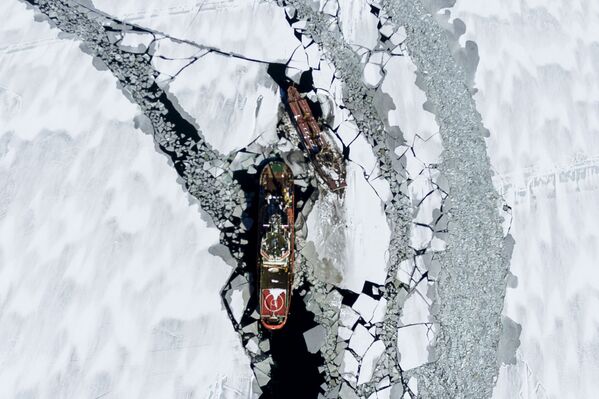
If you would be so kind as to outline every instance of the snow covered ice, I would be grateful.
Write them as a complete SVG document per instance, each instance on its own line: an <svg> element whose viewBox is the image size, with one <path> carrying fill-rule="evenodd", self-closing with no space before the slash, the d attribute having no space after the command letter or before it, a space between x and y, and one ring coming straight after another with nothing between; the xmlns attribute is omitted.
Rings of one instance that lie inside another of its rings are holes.
<svg viewBox="0 0 599 399"><path fill-rule="evenodd" d="M0 382L0 398L337 398L346 399L595 397L599 364L598 274L596 268L599 125L599 6L588 0L530 0L483 3L474 0L278 1L6 0L0 5ZM271 332L261 327L256 283L258 175L266 161L282 158L294 172L296 205L295 244L296 266L289 321L282 331ZM307 100L321 128L343 157L347 188L333 194L319 175L284 105L287 85L294 84Z"/></svg>

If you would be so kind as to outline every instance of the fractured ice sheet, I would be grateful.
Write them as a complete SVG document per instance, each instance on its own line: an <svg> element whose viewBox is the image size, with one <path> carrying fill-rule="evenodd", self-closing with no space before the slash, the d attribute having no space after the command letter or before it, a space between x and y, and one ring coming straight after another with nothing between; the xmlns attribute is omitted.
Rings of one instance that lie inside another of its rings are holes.
<svg viewBox="0 0 599 399"><path fill-rule="evenodd" d="M206 140L223 155L246 146L259 137L261 143L267 144L276 141L276 134L275 130L280 99L277 85L267 76L265 65L212 53L204 56L182 71L173 82L168 85L168 91L201 128Z"/></svg>
<svg viewBox="0 0 599 399"><path fill-rule="evenodd" d="M375 167L371 169L369 164L367 169L362 165L360 166L364 168L362 171L362 175L363 177L366 171L366 175L375 175L375 177L379 177ZM248 341L246 346L250 351L255 353L257 351L256 346L256 340L253 338ZM265 366L269 363L267 362L263 364L266 368L262 373L260 377L258 377L263 383L267 379L270 368ZM350 158L354 154L357 161L359 158L359 152L353 151L359 147L357 145L352 149L350 149ZM244 331L247 330L246 332L253 334L254 325L249 325L244 328ZM388 199L388 195L383 191L377 190L379 196L384 199ZM361 281L362 284L355 284L355 291L360 292L364 281ZM376 309L385 309L385 306L379 306L383 301L376 303ZM186 82L192 82L194 77L198 77L189 75ZM377 329L376 327L372 327L369 334L374 334ZM381 178L382 179L376 179L377 183L385 183L385 180ZM214 143L214 137L207 137L209 142ZM338 113L338 115L342 115L344 119L348 115L345 113ZM200 127L204 128L206 124L203 122L199 123ZM361 241L355 241L352 245L359 245ZM152 15L144 15L144 18L153 18ZM365 192L370 189L364 187L361 191ZM365 263L356 265L359 267L364 267ZM214 6L213 2L208 4L209 7ZM384 276L382 281L378 281L381 285L384 281ZM176 82L182 80L178 78L174 80ZM367 160L370 161L374 161L374 157ZM381 205L380 199L377 206ZM384 263L385 259L384 259L383 263L380 264L384 267ZM164 13L168 13L173 10L169 10ZM221 125L219 126L221 131L223 130ZM362 146L370 151L367 147L369 146ZM372 182L367 182L373 185L375 184ZM185 72L186 74L188 70L186 68ZM371 164L376 165L376 163L374 162ZM186 109L189 107L184 107L182 108ZM207 132L206 134L208 135L211 133ZM160 12L155 15L161 14ZM296 25L302 25L301 23ZM179 74L182 76L185 74ZM219 129L213 129L216 131ZM384 253L382 250L380 253ZM359 331L363 331L360 328ZM369 188L372 190L372 187ZM198 62L202 62L201 60ZM382 216L384 217L384 213ZM217 146L219 145L214 145ZM431 162L433 161L428 161ZM258 376L258 372L257 375Z"/></svg>

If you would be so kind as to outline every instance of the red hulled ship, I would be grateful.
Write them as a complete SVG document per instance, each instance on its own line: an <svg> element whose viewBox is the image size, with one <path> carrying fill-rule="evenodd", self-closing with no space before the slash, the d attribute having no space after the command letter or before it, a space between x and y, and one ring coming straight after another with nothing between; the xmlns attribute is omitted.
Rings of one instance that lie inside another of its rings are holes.
<svg viewBox="0 0 599 399"><path fill-rule="evenodd" d="M258 272L260 307L260 319L263 326L270 330L277 330L283 327L287 320L290 302L294 262L294 185L292 172L285 163L278 161L272 161L263 168L260 177L259 249L258 266Z"/></svg>

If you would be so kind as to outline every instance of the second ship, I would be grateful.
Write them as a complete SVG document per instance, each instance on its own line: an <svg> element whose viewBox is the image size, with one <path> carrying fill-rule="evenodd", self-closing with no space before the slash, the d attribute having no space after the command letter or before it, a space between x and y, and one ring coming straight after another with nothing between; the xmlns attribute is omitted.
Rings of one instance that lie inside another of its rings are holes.
<svg viewBox="0 0 599 399"><path fill-rule="evenodd" d="M286 99L288 110L292 117L294 126L298 132L309 158L314 166L317 173L326 184L330 190L336 192L341 196L346 186L346 174L345 163L343 158L331 140L320 128L319 124L314 117L308 101L304 98L294 86L289 86Z"/></svg>

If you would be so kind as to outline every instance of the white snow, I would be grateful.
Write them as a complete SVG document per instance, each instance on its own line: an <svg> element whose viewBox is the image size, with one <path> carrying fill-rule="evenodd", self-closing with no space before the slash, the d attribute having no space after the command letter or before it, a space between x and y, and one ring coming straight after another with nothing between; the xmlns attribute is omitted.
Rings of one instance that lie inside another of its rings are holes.
<svg viewBox="0 0 599 399"><path fill-rule="evenodd" d="M599 277L597 266L599 236L594 222L598 219L599 183L597 173L599 154L599 73L597 68L599 39L599 3L586 1L544 0L512 0L494 4L468 0L460 0L452 13L465 21L467 31L461 41L476 40L481 60L476 74L477 106L492 134L488 141L490 158L497 172L496 183L512 207L513 222L511 232L516 242L510 269L517 278L517 287L507 291L504 313L522 326L521 343L516 355L516 364L502 367L494 394L496 398L539 398L560 397L589 398L597 395L599 369Z"/></svg>
<svg viewBox="0 0 599 399"><path fill-rule="evenodd" d="M113 123L129 121L137 106L122 100L122 107L113 107L114 94L117 82L109 71L96 71L91 65L92 58L80 50L78 42L58 39L58 29L40 29L44 24L33 22L34 14L32 10L26 10L25 5L17 2L3 2L2 13L11 17L5 18L0 29L0 56L3 60L0 64L0 108L3 119L0 126L4 132L13 131L22 139L31 140L39 133L39 126L55 131L66 130L74 137L95 128L97 119L101 119L105 109L111 109L111 116ZM55 105L80 104L81 112L75 117L68 117L55 111ZM27 73L14 73L24 64L28 66ZM40 87L46 88L52 95L40 96ZM23 30L23 36L19 37L13 32ZM82 63L91 66L86 68L81 68ZM40 121L37 125L30 121ZM99 86L103 90L95 90Z"/></svg>
<svg viewBox="0 0 599 399"><path fill-rule="evenodd" d="M58 31L34 20L33 12L20 2L2 2L0 12L8 23L0 26L0 49L6 44L20 45L19 40L35 43L12 53L0 52L0 105L17 95L19 105L0 112L0 254L0 327L1 397L136 397L153 398L220 395L224 391L236 390L248 398L252 379L248 361L221 303L220 291L232 268L207 250L218 241L219 231L205 223L203 213L178 184L176 173L165 157L157 152L152 138L133 127L133 119L139 111L119 91L111 74L95 70L89 57L71 39L48 43L56 38ZM14 34L15 25L24 32L22 38Z"/></svg>

